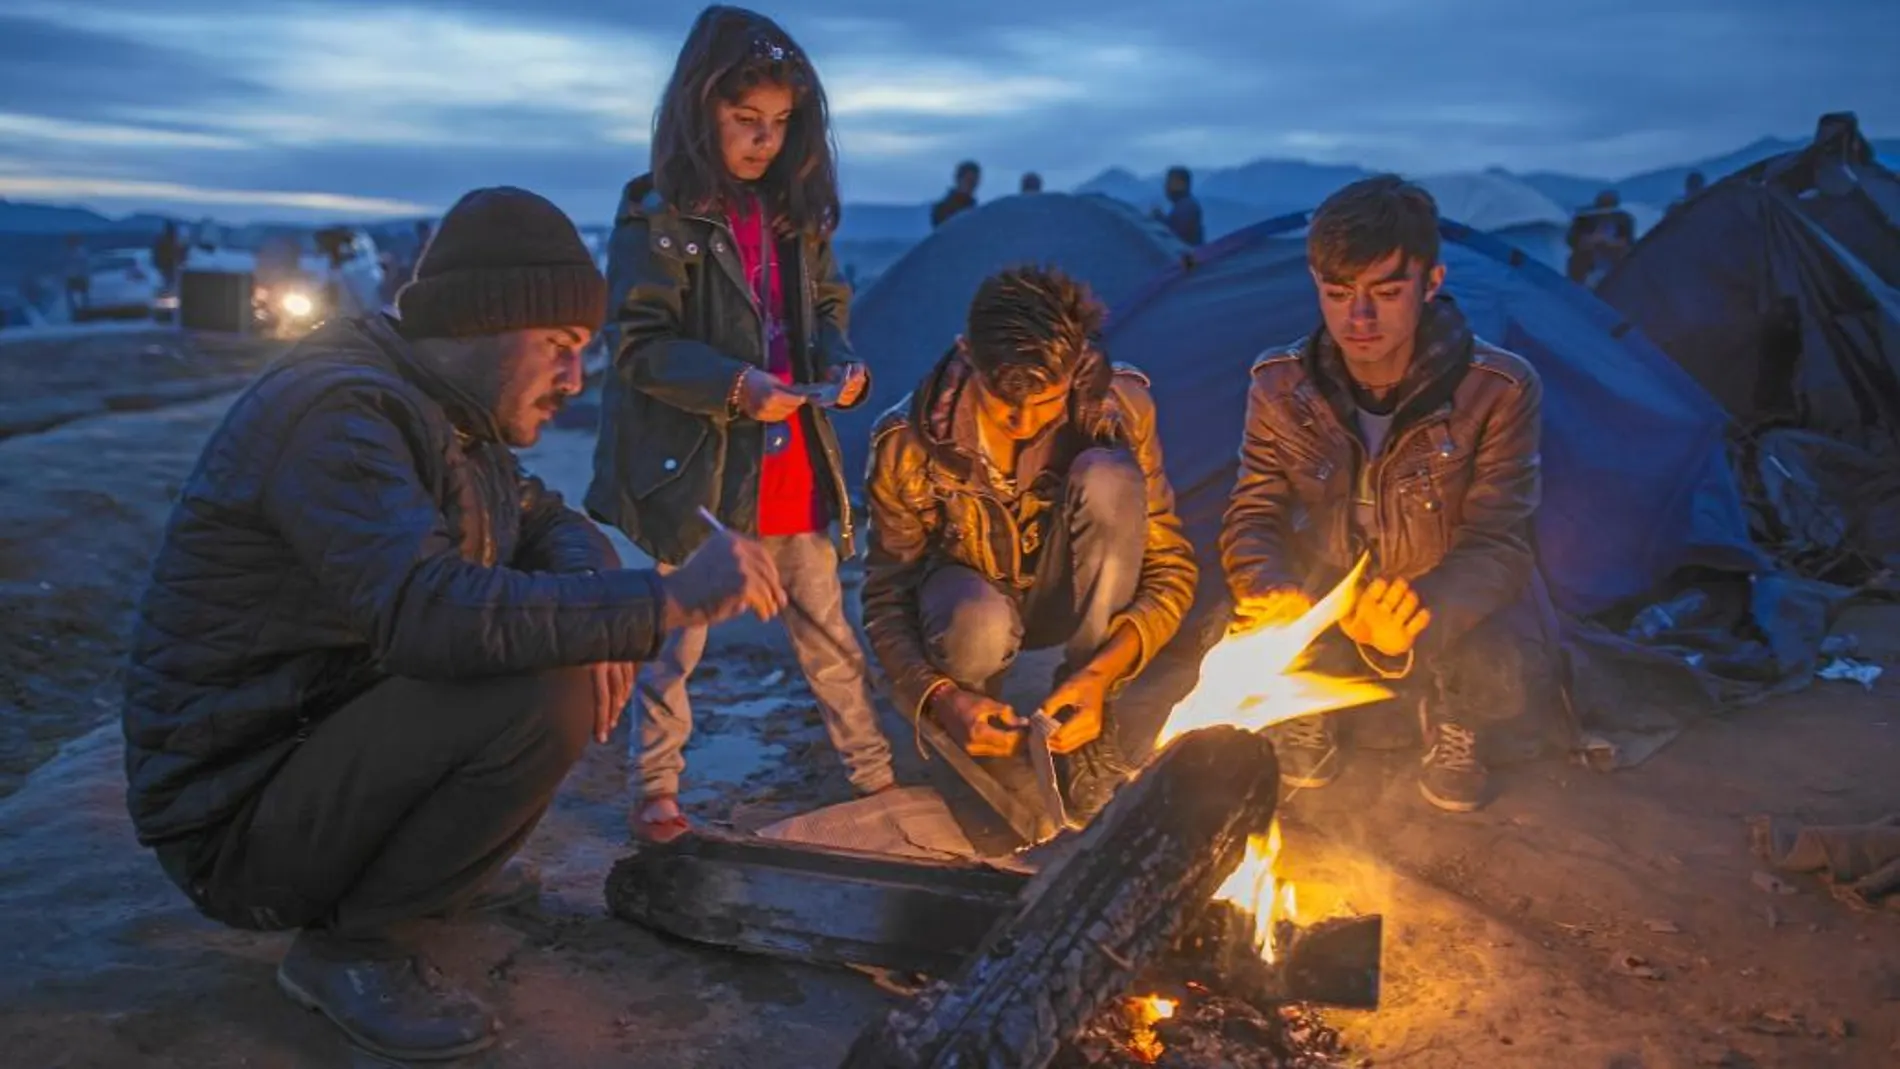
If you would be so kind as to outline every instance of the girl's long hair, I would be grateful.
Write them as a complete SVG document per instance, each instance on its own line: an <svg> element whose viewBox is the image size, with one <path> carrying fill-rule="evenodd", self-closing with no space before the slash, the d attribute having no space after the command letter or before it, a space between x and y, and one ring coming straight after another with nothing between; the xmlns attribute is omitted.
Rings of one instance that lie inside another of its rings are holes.
<svg viewBox="0 0 1900 1069"><path fill-rule="evenodd" d="M825 94L813 65L788 34L771 19L743 8L719 5L704 9L689 32L655 116L651 168L656 190L665 201L686 211L706 211L737 202L744 192L755 192L781 231L827 236L838 226L841 212ZM717 104L736 103L747 90L762 84L780 84L793 91L794 106L782 148L761 181L749 187L732 176L725 165L718 131Z"/></svg>

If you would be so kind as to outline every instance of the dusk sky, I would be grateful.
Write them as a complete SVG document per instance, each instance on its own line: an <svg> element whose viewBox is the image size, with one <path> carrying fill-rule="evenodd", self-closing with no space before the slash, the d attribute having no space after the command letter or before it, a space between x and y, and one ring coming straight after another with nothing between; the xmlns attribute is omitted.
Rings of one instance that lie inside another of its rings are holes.
<svg viewBox="0 0 1900 1069"><path fill-rule="evenodd" d="M1207 168L1268 156L1357 163L1423 174L1498 165L1612 177L1728 151L1764 135L1805 136L1823 110L1856 109L1869 135L1900 135L1900 3L1893 0L1248 0L821 0L767 7L813 56L830 96L847 200L916 203L939 196L957 159L974 156L986 165L985 196L1014 190L1019 171L1032 168L1063 189L1117 163L1145 173L1178 161ZM664 0L304 0L0 0L0 197L238 218L433 213L471 186L513 182L549 194L584 223L608 220L619 184L645 168L652 109L698 4Z"/></svg>

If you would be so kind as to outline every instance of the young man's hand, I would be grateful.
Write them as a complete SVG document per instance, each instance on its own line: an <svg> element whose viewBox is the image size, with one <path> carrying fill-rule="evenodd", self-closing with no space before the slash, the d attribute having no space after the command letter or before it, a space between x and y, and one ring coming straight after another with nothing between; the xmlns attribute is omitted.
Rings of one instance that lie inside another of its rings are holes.
<svg viewBox="0 0 1900 1069"><path fill-rule="evenodd" d="M1095 740L1103 730L1105 704L1110 684L1107 678L1099 673L1086 670L1073 674L1052 692L1039 711L1057 720L1058 727L1047 741L1052 753L1067 754ZM1065 720L1056 715L1065 709L1071 710Z"/></svg>
<svg viewBox="0 0 1900 1069"><path fill-rule="evenodd" d="M1421 605L1417 595L1405 580L1396 578L1391 580L1375 579L1359 595L1339 626L1343 633L1359 645L1371 648L1388 657L1401 657L1412 649L1418 637L1430 623L1432 613Z"/></svg>
<svg viewBox="0 0 1900 1069"><path fill-rule="evenodd" d="M1229 629L1230 634L1246 633L1262 627L1289 623L1297 619L1313 607L1314 601L1298 588L1281 588L1259 595L1239 599L1234 606L1234 619Z"/></svg>
<svg viewBox="0 0 1900 1069"><path fill-rule="evenodd" d="M638 666L631 662L599 662L589 666L595 688L595 740L600 743L606 743L619 721L630 699Z"/></svg>
<svg viewBox="0 0 1900 1069"><path fill-rule="evenodd" d="M970 755L978 757L1009 757L1021 746L1025 723L1008 704L952 685L941 688L932 699L932 712L945 729Z"/></svg>

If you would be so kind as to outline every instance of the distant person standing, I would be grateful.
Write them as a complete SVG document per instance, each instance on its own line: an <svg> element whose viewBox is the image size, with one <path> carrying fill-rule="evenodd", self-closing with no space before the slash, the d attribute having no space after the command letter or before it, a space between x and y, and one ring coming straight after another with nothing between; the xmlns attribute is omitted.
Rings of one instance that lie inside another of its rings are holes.
<svg viewBox="0 0 1900 1069"><path fill-rule="evenodd" d="M1566 238L1570 251L1566 272L1572 281L1594 288L1613 266L1627 255L1634 242L1635 225L1633 216L1620 206L1620 197L1615 190L1606 190L1598 194L1592 205L1576 213Z"/></svg>
<svg viewBox="0 0 1900 1069"><path fill-rule="evenodd" d="M82 238L76 234L67 236L65 260L66 288L65 292L69 318L77 322L89 308L90 276L87 255Z"/></svg>
<svg viewBox="0 0 1900 1069"><path fill-rule="evenodd" d="M981 179L981 168L974 160L965 160L959 164L955 172L953 187L932 207L931 220L934 229L956 214L977 205L975 194Z"/></svg>
<svg viewBox="0 0 1900 1069"><path fill-rule="evenodd" d="M183 261L184 246L175 221L167 220L152 248L153 265L161 276L165 290L175 291L178 271Z"/></svg>
<svg viewBox="0 0 1900 1069"><path fill-rule="evenodd" d="M1199 246L1205 241L1201 206L1191 193L1192 179L1188 168L1176 165L1168 171L1165 181L1165 193L1170 203L1169 209L1164 213L1158 208L1153 213L1154 218L1164 223L1181 241L1190 246Z"/></svg>
<svg viewBox="0 0 1900 1069"><path fill-rule="evenodd" d="M1692 170L1685 177L1683 196L1669 205L1665 212L1672 214L1699 194L1706 188L1706 179L1702 172Z"/></svg>
<svg viewBox="0 0 1900 1069"><path fill-rule="evenodd" d="M1021 179L1019 192L1023 194L1040 193L1043 189L1043 180L1037 172L1025 172Z"/></svg>

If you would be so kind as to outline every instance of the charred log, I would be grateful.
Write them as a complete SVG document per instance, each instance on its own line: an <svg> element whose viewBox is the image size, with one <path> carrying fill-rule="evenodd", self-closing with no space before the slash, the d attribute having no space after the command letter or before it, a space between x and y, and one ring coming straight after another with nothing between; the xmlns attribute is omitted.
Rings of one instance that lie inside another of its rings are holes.
<svg viewBox="0 0 1900 1069"><path fill-rule="evenodd" d="M1271 746L1263 737L1240 729L1219 727L1193 732L1170 745L1098 815L1073 849L1050 864L1025 888L1019 909L996 924L974 955L951 977L869 1027L846 1056L842 1069L1040 1069L1110 1001L1122 995L1153 960L1169 951L1189 919L1206 908L1218 886L1239 866L1248 836L1266 832L1277 802L1278 770Z"/></svg>

